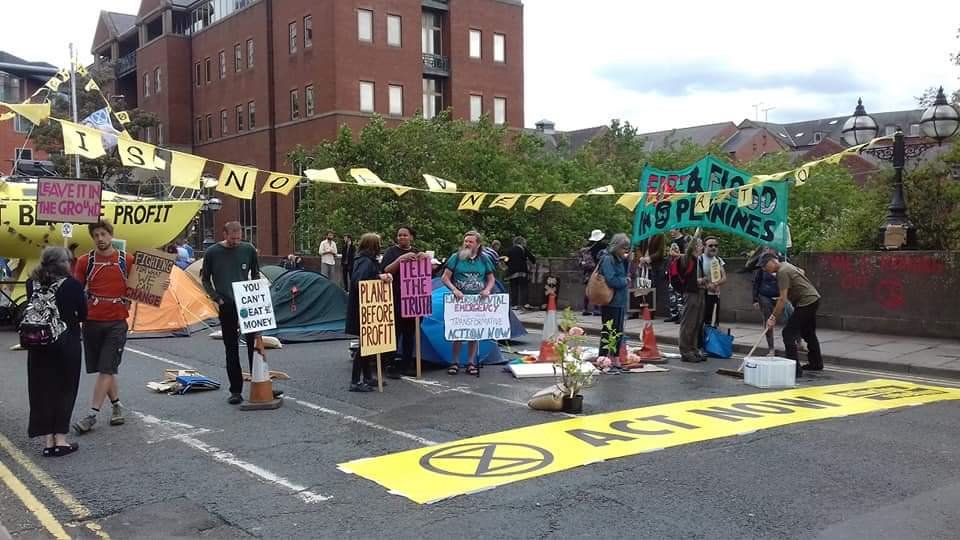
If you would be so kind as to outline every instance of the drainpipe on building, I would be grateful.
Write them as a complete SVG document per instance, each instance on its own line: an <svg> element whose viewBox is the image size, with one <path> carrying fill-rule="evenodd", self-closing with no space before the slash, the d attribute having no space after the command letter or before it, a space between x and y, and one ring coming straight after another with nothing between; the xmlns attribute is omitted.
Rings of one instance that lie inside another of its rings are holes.
<svg viewBox="0 0 960 540"><path fill-rule="evenodd" d="M266 0L267 34L268 104L268 140L270 171L277 171L276 146L276 130L275 70L274 61L274 33L273 0ZM279 248L279 231L278 198L277 194L270 193L271 234L272 250L276 255L281 255Z"/></svg>

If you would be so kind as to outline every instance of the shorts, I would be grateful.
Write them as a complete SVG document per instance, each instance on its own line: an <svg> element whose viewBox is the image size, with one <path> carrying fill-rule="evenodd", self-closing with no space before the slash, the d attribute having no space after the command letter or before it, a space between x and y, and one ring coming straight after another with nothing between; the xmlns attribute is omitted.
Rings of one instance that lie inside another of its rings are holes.
<svg viewBox="0 0 960 540"><path fill-rule="evenodd" d="M128 327L126 320L120 321L87 321L83 326L83 339L86 370L88 374L96 373L116 375L118 371L127 338Z"/></svg>

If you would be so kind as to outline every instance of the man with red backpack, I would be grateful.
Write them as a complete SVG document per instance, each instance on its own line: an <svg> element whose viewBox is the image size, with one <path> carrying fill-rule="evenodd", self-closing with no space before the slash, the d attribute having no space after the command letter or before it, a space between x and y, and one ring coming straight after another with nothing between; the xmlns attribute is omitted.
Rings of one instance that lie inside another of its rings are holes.
<svg viewBox="0 0 960 540"><path fill-rule="evenodd" d="M674 291L682 293L684 307L680 321L680 329L678 341L682 362L702 362L706 360L699 349L699 342L702 329L705 306L705 300L704 289L707 281L701 276L698 260L703 251L703 243L699 237L694 237L687 244L686 252L672 261L670 269L671 285Z"/></svg>
<svg viewBox="0 0 960 540"><path fill-rule="evenodd" d="M89 231L96 248L79 258L74 268L74 276L84 287L86 293L88 317L82 329L86 370L88 374L97 373L89 413L72 426L79 435L88 432L94 427L105 397L109 398L112 405L110 425L122 425L125 421L120 401L117 376L127 337L128 302L124 298L127 277L133 265L133 259L124 252L113 247L113 227L109 222L102 221L89 225Z"/></svg>

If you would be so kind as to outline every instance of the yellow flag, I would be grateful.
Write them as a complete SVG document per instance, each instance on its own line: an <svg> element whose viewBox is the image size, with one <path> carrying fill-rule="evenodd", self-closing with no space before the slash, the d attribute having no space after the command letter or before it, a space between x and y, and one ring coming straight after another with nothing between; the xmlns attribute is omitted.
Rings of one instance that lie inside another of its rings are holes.
<svg viewBox="0 0 960 540"><path fill-rule="evenodd" d="M435 176L427 174L423 174L423 177L430 191L435 192L442 192L453 193L457 191L457 184Z"/></svg>
<svg viewBox="0 0 960 540"><path fill-rule="evenodd" d="M156 147L150 144L144 143L131 139L118 137L117 141L120 158L123 165L129 167L135 167L150 170L157 170L155 156Z"/></svg>
<svg viewBox="0 0 960 540"><path fill-rule="evenodd" d="M201 176L206 164L206 159L189 154L177 152L171 152L172 156L172 161L170 169L171 186L182 187L196 190L201 189Z"/></svg>
<svg viewBox="0 0 960 540"><path fill-rule="evenodd" d="M508 210L512 209L516 203L517 203L521 196L517 194L499 194L488 207L493 208L502 208Z"/></svg>
<svg viewBox="0 0 960 540"><path fill-rule="evenodd" d="M301 178L295 175L271 172L261 191L263 193L274 192L287 196L298 184Z"/></svg>
<svg viewBox="0 0 960 540"><path fill-rule="evenodd" d="M91 79L85 84L84 89L84 91L89 92L94 90L99 91L100 89L95 80Z"/></svg>
<svg viewBox="0 0 960 540"><path fill-rule="evenodd" d="M11 112L7 112L9 113L4 113L0 114L0 121L4 121L12 119L16 116L16 114Z"/></svg>
<svg viewBox="0 0 960 540"><path fill-rule="evenodd" d="M615 194L616 192L614 186L610 185L605 185L607 186L598 187L590 190L587 194L590 195L602 195Z"/></svg>
<svg viewBox="0 0 960 540"><path fill-rule="evenodd" d="M75 70L78 75L83 76L85 77L89 75L89 74L85 67L79 63L75 63Z"/></svg>
<svg viewBox="0 0 960 540"><path fill-rule="evenodd" d="M797 187L804 185L810 174L810 170L812 166L817 164L820 162L815 162L810 164L806 164L797 169L794 175L794 185Z"/></svg>
<svg viewBox="0 0 960 540"><path fill-rule="evenodd" d="M368 186L376 186L383 187L387 184L382 180L373 172L366 168L352 168L349 173L351 177L353 177L357 184Z"/></svg>
<svg viewBox="0 0 960 540"><path fill-rule="evenodd" d="M750 184L738 188L738 207L742 207L749 206L753 204L753 188Z"/></svg>
<svg viewBox="0 0 960 540"><path fill-rule="evenodd" d="M129 113L124 111L116 112L115 111L115 115L119 122L124 125L130 123L130 118Z"/></svg>
<svg viewBox="0 0 960 540"><path fill-rule="evenodd" d="M704 192L696 194L694 209L694 213L697 214L707 213L710 207L711 195L709 192Z"/></svg>
<svg viewBox="0 0 960 540"><path fill-rule="evenodd" d="M635 192L630 193L625 193L617 200L616 204L624 207L631 211L635 210L643 194Z"/></svg>
<svg viewBox="0 0 960 540"><path fill-rule="evenodd" d="M526 210L533 208L537 210L541 210L543 206L552 196L548 194L536 194L534 195L530 195L526 200L524 208Z"/></svg>
<svg viewBox="0 0 960 540"><path fill-rule="evenodd" d="M472 192L470 193L466 193L458 205L458 210L465 211L478 211L481 209L483 202L487 195L486 193L476 192Z"/></svg>
<svg viewBox="0 0 960 540"><path fill-rule="evenodd" d="M255 168L236 165L227 163L223 165L216 190L240 199L244 199L248 200L253 198L255 191L255 183L258 170Z"/></svg>
<svg viewBox="0 0 960 540"><path fill-rule="evenodd" d="M551 200L555 202L559 203L569 208L577 201L581 194L558 194L553 196Z"/></svg>
<svg viewBox="0 0 960 540"><path fill-rule="evenodd" d="M385 185L394 192L398 197L402 197L405 193L409 192L412 188L395 184L389 183Z"/></svg>
<svg viewBox="0 0 960 540"><path fill-rule="evenodd" d="M310 169L304 170L304 174L311 182L332 183L342 183L337 173L335 168L327 168L322 170Z"/></svg>
<svg viewBox="0 0 960 540"><path fill-rule="evenodd" d="M25 118L35 125L40 124L50 116L50 103L36 104L20 103L22 104L11 104L0 102L1 105L6 107ZM0 118L3 120L13 118L14 114L7 114Z"/></svg>
<svg viewBox="0 0 960 540"><path fill-rule="evenodd" d="M89 159L96 159L106 154L105 150L102 143L102 136L99 131L83 126L64 121L60 121L64 143L64 154L73 155L79 155Z"/></svg>

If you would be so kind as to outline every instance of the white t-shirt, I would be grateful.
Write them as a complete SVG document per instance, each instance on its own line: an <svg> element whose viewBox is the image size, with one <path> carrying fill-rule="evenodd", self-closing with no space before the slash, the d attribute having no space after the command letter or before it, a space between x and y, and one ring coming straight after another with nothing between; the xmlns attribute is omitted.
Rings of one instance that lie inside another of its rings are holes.
<svg viewBox="0 0 960 540"><path fill-rule="evenodd" d="M321 243L318 251L321 256L321 264L335 265L336 261L337 247L335 241L325 239Z"/></svg>
<svg viewBox="0 0 960 540"><path fill-rule="evenodd" d="M722 277L721 269L726 265L722 258L718 256L714 257L705 255L701 255L700 260L700 268L701 276L707 279L708 283L719 281ZM715 292L707 290L707 294L712 295L719 295L719 291Z"/></svg>

